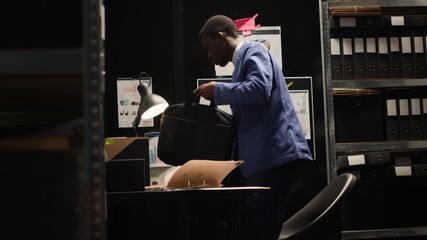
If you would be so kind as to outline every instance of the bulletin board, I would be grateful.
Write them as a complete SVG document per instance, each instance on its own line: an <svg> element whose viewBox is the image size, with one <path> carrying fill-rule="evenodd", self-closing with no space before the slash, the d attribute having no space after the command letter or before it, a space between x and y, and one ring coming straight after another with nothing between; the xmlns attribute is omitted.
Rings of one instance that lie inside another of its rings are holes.
<svg viewBox="0 0 427 240"><path fill-rule="evenodd" d="M294 107L301 125L304 131L304 134L314 159L316 159L315 139L314 118L313 90L312 85L312 77L308 76L304 76L302 77L285 77L285 80L288 86L288 88Z"/></svg>

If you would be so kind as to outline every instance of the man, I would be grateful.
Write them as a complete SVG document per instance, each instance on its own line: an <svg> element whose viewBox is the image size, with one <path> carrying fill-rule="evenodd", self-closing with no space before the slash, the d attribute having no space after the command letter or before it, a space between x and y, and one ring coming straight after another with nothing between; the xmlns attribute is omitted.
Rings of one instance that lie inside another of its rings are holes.
<svg viewBox="0 0 427 240"><path fill-rule="evenodd" d="M224 67L229 62L235 64L231 83L209 82L198 87L192 92L210 100L214 100L217 105L230 104L237 126L238 158L245 161L240 167L243 184L249 186L266 186L272 188L267 191L260 191L260 196L248 198L245 204L243 220L244 228L243 234L244 239L270 240L277 239L280 233L281 226L285 219L288 197L293 178L300 162L313 160L312 156L292 103L281 68L268 50L262 43L243 41L239 36L233 20L223 15L217 15L208 19L200 31L199 35L203 48L208 52L208 57L214 64Z"/></svg>

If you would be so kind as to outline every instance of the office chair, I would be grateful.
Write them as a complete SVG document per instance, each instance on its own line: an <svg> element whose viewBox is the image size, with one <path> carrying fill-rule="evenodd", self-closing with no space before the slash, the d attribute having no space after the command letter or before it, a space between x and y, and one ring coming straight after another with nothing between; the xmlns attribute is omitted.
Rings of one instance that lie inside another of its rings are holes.
<svg viewBox="0 0 427 240"><path fill-rule="evenodd" d="M326 239L330 240L335 239L341 239L341 225L340 204L344 198L351 191L355 184L356 178L352 173L343 173L335 178L301 209L287 220L283 223L280 235L278 240L299 240L322 239Z"/></svg>

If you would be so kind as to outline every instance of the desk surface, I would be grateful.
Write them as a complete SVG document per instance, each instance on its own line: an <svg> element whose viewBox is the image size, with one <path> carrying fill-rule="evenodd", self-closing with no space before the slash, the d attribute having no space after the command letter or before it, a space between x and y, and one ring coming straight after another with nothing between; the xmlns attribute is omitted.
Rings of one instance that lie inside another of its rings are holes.
<svg viewBox="0 0 427 240"><path fill-rule="evenodd" d="M232 187L210 188L194 188L172 189L164 189L152 190L140 191L118 192L107 192L107 197L108 201L139 201L143 200L166 199L191 199L234 198L253 196L257 196L256 195L258 191L263 191L271 189L267 187L249 186L251 187Z"/></svg>

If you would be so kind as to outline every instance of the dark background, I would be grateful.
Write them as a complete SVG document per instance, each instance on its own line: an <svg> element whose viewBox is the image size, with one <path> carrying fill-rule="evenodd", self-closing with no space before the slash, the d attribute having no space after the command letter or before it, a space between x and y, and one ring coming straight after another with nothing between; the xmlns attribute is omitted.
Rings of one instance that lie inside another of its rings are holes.
<svg viewBox="0 0 427 240"><path fill-rule="evenodd" d="M183 102L188 95L196 86L196 78L214 77L214 66L208 61L206 53L202 50L198 37L198 33L204 22L211 16L215 14L223 14L235 19L250 17L258 13L256 23L262 26L282 26L282 58L285 76L312 76L315 92L314 99L322 99L321 60L321 51L318 1L313 1L301 3L289 2L285 8L280 1L268 1L264 2L254 1L204 1L200 2L188 1L141 1L133 0L117 1L105 0L106 16L106 38L105 42L106 60L106 77L105 114L106 136L130 136L134 134L132 129L118 129L117 115L116 82L117 77L136 77L142 72L146 72L153 78L153 92L165 97L170 104ZM319 103L315 108L317 113L316 120L323 123L323 101L315 101ZM141 133L154 129L140 129ZM158 124L153 128L158 131Z"/></svg>
<svg viewBox="0 0 427 240"><path fill-rule="evenodd" d="M327 184L327 170L323 97L323 90L319 10L318 0L302 1L249 1L245 0L231 1L220 0L210 1L161 0L155 1L126 0L120 1L105 0L105 25L106 29L105 50L106 58L105 67L106 71L105 98L105 137L136 136L132 128L118 128L116 89L116 78L121 77L138 77L141 72L147 72L153 79L153 92L162 96L171 104L183 102L195 87L197 78L214 77L214 66L208 61L206 53L201 47L198 37L199 30L209 17L216 14L223 14L235 19L251 17L258 13L255 23L264 26L281 26L283 73L287 76L311 76L313 80L313 89L316 155L316 160L303 168L300 184L295 185L295 210L310 199ZM160 115L155 120L155 126L151 128L138 128L138 135L142 136L145 132L158 131Z"/></svg>
<svg viewBox="0 0 427 240"><path fill-rule="evenodd" d="M291 215L326 185L328 170L326 155L326 128L335 128L337 143L358 140L373 140L384 139L384 126L376 124L384 108L377 96L359 98L344 96L335 98L335 126L327 126L325 119L319 5L318 0L295 1L209 0L205 1L165 0L150 1L134 0L104 0L105 8L105 104L102 108L105 126L105 137L123 137L136 135L132 129L118 129L117 117L116 78L121 77L137 77L142 72L147 72L153 79L154 92L166 98L170 104L182 102L195 87L197 78L213 77L213 69L199 43L198 32L204 22L213 14L224 14L237 19L259 15L255 21L263 26L281 26L283 71L286 76L311 76L313 81L316 157L316 161L303 166L298 182L293 190ZM53 127L48 133L58 136L75 133L73 126L88 126L93 119L87 112L86 100L99 92L89 92L86 88L86 73L80 57L85 55L86 46L83 1L65 1L42 0L38 1L6 1L1 9L2 35L0 42L2 67L0 103L0 136L5 137L32 134ZM4 196L14 196L3 204L7 209L2 223L12 227L7 231L32 236L47 225L53 234L72 236L77 226L86 228L88 211L82 211L82 215L76 216L74 203L81 204L89 192L85 180L76 181L82 173L91 174L85 161L88 156L80 150L84 148L77 143L69 152L38 152L14 151L1 154L7 164L2 169L6 174L3 178L10 181L4 191ZM377 181L358 182L342 211L344 229L383 228L425 224L424 218L416 218L412 215L425 216L424 202L426 198L424 178L400 178ZM137 129L140 136L149 131L159 131L159 116L154 127ZM52 60L51 53L61 53L51 67L41 60ZM361 169L361 172L377 176L381 169ZM425 151L413 155L425 162ZM13 54L22 52L26 58L20 59ZM28 195L34 195L29 203L25 201ZM376 115L372 118L356 118L360 116ZM42 215L50 219L45 221L39 221ZM68 131L70 120L73 132ZM364 126L372 126L367 132ZM350 117L348 113L357 113Z"/></svg>

